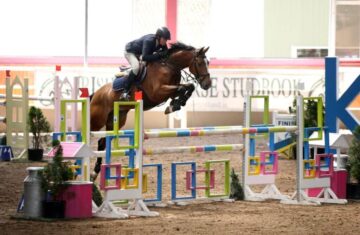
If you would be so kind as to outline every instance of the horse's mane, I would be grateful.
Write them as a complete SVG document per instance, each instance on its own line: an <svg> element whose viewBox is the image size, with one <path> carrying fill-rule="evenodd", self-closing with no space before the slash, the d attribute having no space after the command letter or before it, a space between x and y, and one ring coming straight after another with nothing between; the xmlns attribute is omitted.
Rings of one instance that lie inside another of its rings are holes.
<svg viewBox="0 0 360 235"><path fill-rule="evenodd" d="M191 51L196 49L195 48L189 45L187 45L181 42L175 42L177 43L172 43L170 48L168 50L168 55L170 55L181 50Z"/></svg>

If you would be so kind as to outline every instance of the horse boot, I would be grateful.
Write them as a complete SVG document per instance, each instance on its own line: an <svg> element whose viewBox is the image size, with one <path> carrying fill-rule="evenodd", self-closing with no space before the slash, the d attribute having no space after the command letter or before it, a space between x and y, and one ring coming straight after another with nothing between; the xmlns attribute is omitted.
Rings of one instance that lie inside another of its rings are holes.
<svg viewBox="0 0 360 235"><path fill-rule="evenodd" d="M127 78L126 79L126 84L124 90L121 95L120 98L122 100L128 100L126 101L130 100L131 96L130 98L130 90L133 83L137 75L134 74L131 70Z"/></svg>
<svg viewBox="0 0 360 235"><path fill-rule="evenodd" d="M191 86L187 86L187 88L182 96L179 97L181 102L181 106L185 106L187 101L191 96L195 89L195 86L192 84L189 85Z"/></svg>
<svg viewBox="0 0 360 235"><path fill-rule="evenodd" d="M165 113L166 114L167 114L177 111L181 109L181 100L176 98L174 99L170 102L170 105L166 108Z"/></svg>

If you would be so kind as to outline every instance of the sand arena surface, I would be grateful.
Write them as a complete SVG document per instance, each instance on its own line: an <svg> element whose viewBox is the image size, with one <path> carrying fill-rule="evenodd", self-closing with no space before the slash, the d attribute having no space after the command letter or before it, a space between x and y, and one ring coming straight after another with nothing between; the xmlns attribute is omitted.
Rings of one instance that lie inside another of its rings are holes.
<svg viewBox="0 0 360 235"><path fill-rule="evenodd" d="M26 176L26 167L44 165L40 163L28 163L0 162L0 171L2 176L0 180L0 234L118 234L122 233L129 234L260 234L360 234L360 202L352 201L345 205L302 206L281 204L277 201L255 202L238 201L233 203L215 202L208 203L198 202L185 206L171 206L163 208L150 208L160 213L160 217L146 218L133 218L125 220L118 220L95 218L80 220L69 220L48 222L11 219L11 216L15 215L17 205L23 189L23 181ZM207 154L202 153L192 154L176 154L152 156L145 156L144 163L163 163L163 197L165 202L170 199L170 162L196 161L198 168L203 166L204 161L218 159L230 159L232 168L239 172L241 168L241 153L216 152ZM185 138L151 139L145 141L145 147L155 148L159 147L210 144L224 144L241 143L241 136L216 136ZM285 194L290 195L295 191L295 160L280 160L279 165L280 172L276 179L276 183L280 191ZM185 189L185 168L179 168L179 193L186 193ZM149 191L146 195L152 197L155 191L155 172L149 172ZM214 166L220 176L222 172L222 166ZM267 145L263 143L258 146L258 149L265 149ZM203 190L199 190L199 196L203 195ZM197 181L201 183L201 176Z"/></svg>

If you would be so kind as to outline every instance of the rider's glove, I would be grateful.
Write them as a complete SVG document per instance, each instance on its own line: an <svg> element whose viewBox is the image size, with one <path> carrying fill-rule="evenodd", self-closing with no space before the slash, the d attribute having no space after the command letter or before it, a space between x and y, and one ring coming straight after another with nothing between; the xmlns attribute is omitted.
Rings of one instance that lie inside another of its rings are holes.
<svg viewBox="0 0 360 235"><path fill-rule="evenodd" d="M157 53L159 56L159 58L165 58L167 55L167 51L160 51Z"/></svg>

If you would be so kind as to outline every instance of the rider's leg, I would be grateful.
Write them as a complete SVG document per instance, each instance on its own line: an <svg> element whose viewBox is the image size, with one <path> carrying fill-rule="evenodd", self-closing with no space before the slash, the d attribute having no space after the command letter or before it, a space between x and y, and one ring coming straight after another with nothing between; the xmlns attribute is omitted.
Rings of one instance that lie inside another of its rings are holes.
<svg viewBox="0 0 360 235"><path fill-rule="evenodd" d="M134 53L125 52L125 54L124 55L127 60L131 66L132 68L127 78L127 86L126 86L122 96L123 99L129 99L129 93L131 86L139 72L140 66L140 64L137 58Z"/></svg>

